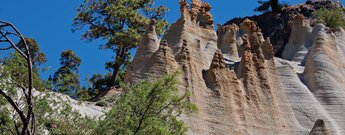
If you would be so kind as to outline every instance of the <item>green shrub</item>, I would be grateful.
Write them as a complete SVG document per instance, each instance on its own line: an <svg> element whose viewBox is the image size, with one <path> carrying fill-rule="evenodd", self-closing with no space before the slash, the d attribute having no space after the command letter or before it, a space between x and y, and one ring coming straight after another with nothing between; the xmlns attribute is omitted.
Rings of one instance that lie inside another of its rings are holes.
<svg viewBox="0 0 345 135"><path fill-rule="evenodd" d="M345 21L343 11L344 10L340 8L338 9L331 9L321 8L314 13L317 19L324 22L326 26L327 26L334 29L335 28L341 27L345 27Z"/></svg>
<svg viewBox="0 0 345 135"><path fill-rule="evenodd" d="M144 135L148 134L153 135L177 135L186 134L187 128L182 121L177 118L183 113L187 113L187 114L196 110L196 106L187 101L189 94L179 95L177 87L177 82L174 75L169 75L154 82L145 81L134 85L126 85L122 84L123 92L114 103L110 111L106 113L104 119L100 121L98 126L94 134L102 134L111 135L115 134L136 135Z"/></svg>

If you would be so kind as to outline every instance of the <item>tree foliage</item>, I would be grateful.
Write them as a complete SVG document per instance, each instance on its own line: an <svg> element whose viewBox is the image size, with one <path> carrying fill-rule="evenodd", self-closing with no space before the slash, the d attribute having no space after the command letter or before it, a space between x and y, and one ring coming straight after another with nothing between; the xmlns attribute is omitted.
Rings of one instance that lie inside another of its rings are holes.
<svg viewBox="0 0 345 135"><path fill-rule="evenodd" d="M154 0L85 0L83 4L77 9L78 13L76 17L74 18L73 31L80 30L87 28L87 30L81 35L82 39L90 41L98 39L104 40L107 42L100 47L104 49L109 49L115 52L113 60L106 63L107 68L112 71L111 77L108 86L115 86L118 75L126 66L129 62L130 58L130 49L136 48L142 35L145 31L146 26L151 18L156 19L157 21L157 33L161 34L167 25L166 21L162 19L168 9L163 6L154 6Z"/></svg>
<svg viewBox="0 0 345 135"><path fill-rule="evenodd" d="M19 52L13 52L11 51L8 57L6 57L1 61L1 65L4 65L3 69L4 71L11 80L18 85L22 86L26 88L28 87L29 81L27 78L29 77L29 72L28 74L27 67L28 65L24 57L21 56ZM36 90L43 91L45 88L39 76L39 66L47 61L44 53L40 51L39 45L37 43L34 39L30 38L25 38L25 40L29 48L32 61L33 69L33 86ZM16 45L21 51L25 52L25 46L22 40L20 40Z"/></svg>
<svg viewBox="0 0 345 135"><path fill-rule="evenodd" d="M23 97L22 92L17 91L23 90L27 90L29 82L28 78L29 74L27 68L27 63L24 57L23 57L17 52L11 52L9 56L3 59L1 65L3 66L1 70L2 71L0 77L1 82L0 89L4 90L4 92L11 96L11 97L17 104L21 106L20 110L26 110L28 109L25 102L24 95ZM13 108L9 108L7 104L8 104L4 98L0 96L0 133L7 134L17 134L15 126L22 128L21 120L19 118L17 114L13 114ZM46 87L42 82L40 78L38 73L39 67L36 67L33 73L32 72L33 78L32 80L34 89L40 91L44 91ZM35 51L32 52L35 54Z"/></svg>
<svg viewBox="0 0 345 135"><path fill-rule="evenodd" d="M261 5L254 9L256 10L253 11L266 12L271 11L276 12L280 12L283 6L284 5L278 2L280 1L276 0L272 0L266 1L259 0L258 3L259 4Z"/></svg>
<svg viewBox="0 0 345 135"><path fill-rule="evenodd" d="M6 109L11 108L13 114L12 119L13 125L11 125L13 130L17 134L23 135L30 134L35 134L35 115L33 111L34 109L33 97L34 81L34 74L31 56L30 47L25 41L24 37L18 29L12 24L8 22L0 20L0 43L7 43L11 46L5 48L1 48L1 50L8 50L14 48L15 52L24 59L20 62L24 62L25 67L27 75L27 77L22 79L26 84L11 78L12 72L6 70L6 65L5 69L1 69L2 71L0 75L0 90L1 100L5 99L7 102L9 107L6 106L1 108L0 109ZM13 38L19 38L23 43L22 47L15 44ZM15 95L19 93L21 91L19 98L15 98ZM22 75L20 74L14 74L14 77ZM5 119L1 121L6 121ZM3 116L3 114L0 115Z"/></svg>
<svg viewBox="0 0 345 135"><path fill-rule="evenodd" d="M71 96L75 96L75 94L79 89L80 91L80 83L78 73L78 67L79 67L81 63L81 59L71 50L65 50L67 51L63 51L61 54L60 62L61 66L54 74L52 79L53 83L53 90L71 95Z"/></svg>
<svg viewBox="0 0 345 135"><path fill-rule="evenodd" d="M11 52L9 57L5 58L2 62L3 68L3 77L0 78L5 79L5 77L11 78L10 79L14 85L13 86L13 87L17 87L20 86L25 88L29 87L28 86L29 81L27 79L29 76L27 69L27 64L24 58L17 52ZM44 91L45 87L42 83L42 82L39 76L39 72L38 71L34 71L36 72L33 72L33 86L36 90L40 91Z"/></svg>
<svg viewBox="0 0 345 135"><path fill-rule="evenodd" d="M39 66L47 61L47 60L44 53L42 52L41 51L38 44L35 39L29 38L24 38L28 46L29 46L31 58L32 59L32 63L33 67L36 71L34 72L38 72L37 69L38 71ZM20 40L17 45L18 46L20 50L25 51L25 46L22 40Z"/></svg>
<svg viewBox="0 0 345 135"><path fill-rule="evenodd" d="M187 101L188 94L180 95L177 89L175 75L169 75L153 83L146 81L130 86L122 84L123 91L118 100L114 103L112 108L105 116L104 120L100 121L98 129L96 130L96 134L123 134L132 135L139 134L143 135L150 134L185 134L187 129L182 121L177 118L183 113L189 113L196 110L197 107Z"/></svg>
<svg viewBox="0 0 345 135"><path fill-rule="evenodd" d="M331 9L321 8L314 13L317 19L322 20L327 26L332 28L345 27L344 10L340 8L338 9Z"/></svg>

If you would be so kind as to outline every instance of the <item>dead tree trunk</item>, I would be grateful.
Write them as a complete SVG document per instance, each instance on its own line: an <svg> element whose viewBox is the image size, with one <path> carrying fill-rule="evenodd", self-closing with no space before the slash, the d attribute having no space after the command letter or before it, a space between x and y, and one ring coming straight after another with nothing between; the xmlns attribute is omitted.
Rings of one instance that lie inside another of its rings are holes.
<svg viewBox="0 0 345 135"><path fill-rule="evenodd" d="M30 135L35 133L35 120L33 108L34 108L33 101L33 74L32 61L29 47L24 38L18 29L12 24L11 23L0 20L0 43L8 43L11 45L8 47L4 48L0 48L0 50L4 50L15 49L21 56L25 58L27 64L28 80L28 88L22 87L22 91L24 95L27 108L26 112L23 112L19 106L15 103L13 97L11 97L1 89L0 90L0 95L4 97L10 104L18 114L22 123L22 127L23 128L19 129L21 127L16 126L17 133L21 135ZM16 45L11 38L11 36L15 36L19 38L24 44L24 51L22 50L17 46Z"/></svg>

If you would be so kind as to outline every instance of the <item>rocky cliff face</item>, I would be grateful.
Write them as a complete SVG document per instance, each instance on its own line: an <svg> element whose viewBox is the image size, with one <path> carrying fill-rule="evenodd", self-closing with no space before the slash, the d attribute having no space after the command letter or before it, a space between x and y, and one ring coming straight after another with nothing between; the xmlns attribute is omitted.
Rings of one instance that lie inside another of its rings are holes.
<svg viewBox="0 0 345 135"><path fill-rule="evenodd" d="M290 40L290 36L293 31L293 27L290 25L292 20L296 16L294 15L300 14L309 19L313 19L313 13L317 10L321 8L334 9L338 8L343 7L341 3L337 2L331 2L335 0L307 0L306 3L292 6L284 7L281 12L277 14L275 13L269 12L258 15L246 17L241 17L232 19L227 22L226 21L226 25L236 23L234 24L239 24L243 22L247 18L251 20L255 21L262 30L263 35L270 38L274 47L275 56L281 57L285 47ZM315 20L311 20L311 24L312 26L316 24Z"/></svg>
<svg viewBox="0 0 345 135"><path fill-rule="evenodd" d="M212 15L210 14L211 6L199 0L192 0L190 5L184 0L180 0L181 18L166 31L160 43L154 32L154 20L150 25L127 72L125 80L130 83L134 83L144 79L156 78L162 75L172 73L178 70L182 70L179 86L181 92L191 92L190 101L198 106L199 111L189 116L181 117L189 127L188 134L227 134L261 135L294 134L300 135L309 134L345 134L345 54L345 33L343 29L333 32L322 24L311 26L309 20L301 14L296 14L291 21L291 33L283 53L283 59L274 57L274 48L269 38L264 37L263 30L259 28L256 22L246 18L240 24L219 25L217 34L214 30Z"/></svg>

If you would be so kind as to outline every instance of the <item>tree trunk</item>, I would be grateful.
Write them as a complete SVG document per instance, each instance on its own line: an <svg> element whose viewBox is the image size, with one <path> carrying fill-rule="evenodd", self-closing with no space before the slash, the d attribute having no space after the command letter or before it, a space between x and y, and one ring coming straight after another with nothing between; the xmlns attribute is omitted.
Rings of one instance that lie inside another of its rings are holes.
<svg viewBox="0 0 345 135"><path fill-rule="evenodd" d="M111 78L109 82L108 87L110 87L118 85L117 83L116 85L116 80L118 75L120 71L121 66L124 64L127 58L126 57L127 49L126 49L123 47L121 47L116 53L116 57L114 66L111 68L113 68L113 72Z"/></svg>

